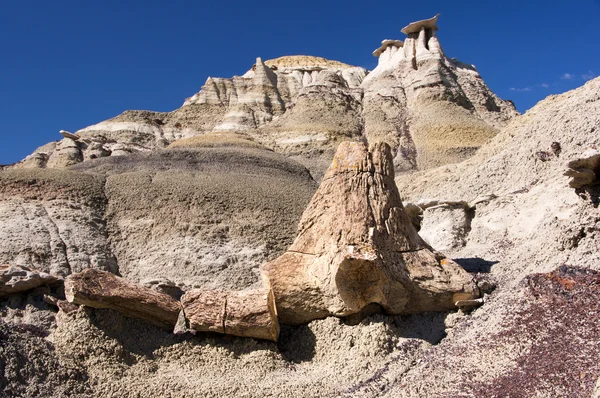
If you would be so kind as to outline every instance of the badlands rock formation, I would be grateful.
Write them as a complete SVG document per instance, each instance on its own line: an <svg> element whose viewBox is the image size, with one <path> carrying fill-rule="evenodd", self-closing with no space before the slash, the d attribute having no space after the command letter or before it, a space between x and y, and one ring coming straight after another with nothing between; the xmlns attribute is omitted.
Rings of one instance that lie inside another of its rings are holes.
<svg viewBox="0 0 600 398"><path fill-rule="evenodd" d="M105 179L100 176L58 169L3 170L0 174L0 224L0 263L27 267L44 272L64 276L90 267L113 272L118 270L117 262L110 246L105 217L107 201L104 191Z"/></svg>
<svg viewBox="0 0 600 398"><path fill-rule="evenodd" d="M46 169L16 169L3 171L0 175L1 192L0 197L0 263L30 267L41 271L64 276L90 268L119 273L133 281L153 285L166 284L215 288L242 289L260 282L258 266L282 253L294 239L298 220L317 186L302 166L241 136L233 139L231 134L217 133L174 143L172 149L117 157L113 156L79 164L70 170Z"/></svg>
<svg viewBox="0 0 600 398"><path fill-rule="evenodd" d="M81 162L109 156L121 156L163 148L177 140L196 137L213 132L247 133L261 144L296 160L308 168L315 179L320 180L328 166L339 143L348 140L384 141L392 146L396 172L410 172L455 162L468 158L517 114L512 103L500 99L487 88L474 66L462 63L445 55L436 34L437 17L413 23L401 30L408 36L406 40L385 40L373 54L379 58L379 64L372 72L340 62L309 56L286 56L264 62L259 57L248 73L230 78L208 78L200 91L186 100L181 108L171 112L127 111L114 118L83 129L73 134L67 132L61 141L43 146L14 167L41 167L64 168Z"/></svg>
<svg viewBox="0 0 600 398"><path fill-rule="evenodd" d="M190 290L181 299L181 304L168 294L154 291L108 273L91 269L69 276L64 284L68 302L99 308L111 308L131 317L138 318L167 329L173 329L179 316L190 329L266 339L277 341L280 321L286 324L301 324L331 315L340 316L359 314L368 306L379 305L389 314L406 314L453 309L479 296L479 291L470 275L454 262L431 250L419 237L403 207L394 183L393 164L389 145L377 142L369 151L364 143L345 142L341 144L323 181L300 221L299 236L285 254L263 267L264 288L253 291L234 292L219 290Z"/></svg>
<svg viewBox="0 0 600 398"><path fill-rule="evenodd" d="M379 57L378 66L366 77L361 86L364 92L363 106L364 134L370 142L382 140L391 144L395 157L394 161L397 171L409 171L428 168L463 160L473 155L478 148L492 137L513 117L517 114L512 103L502 100L488 89L473 65L468 65L446 56L437 37L437 16L431 19L413 23L401 30L408 36L404 42L397 40L384 40L381 45L372 55Z"/></svg>
<svg viewBox="0 0 600 398"><path fill-rule="evenodd" d="M131 111L43 146L21 163L0 169L0 265L0 307L0 397L193 397L197 396L384 397L535 397L600 396L599 339L600 203L598 152L600 145L600 77L569 93L549 97L523 115L489 91L473 67L446 57L437 38L436 18L408 25L405 40L386 40L376 52L380 65L368 74L362 69L313 57L289 57L258 63L244 76L210 81L180 109L167 113ZM336 147L344 140L339 153L326 175ZM156 307L166 308L155 326Z"/></svg>
<svg viewBox="0 0 600 398"><path fill-rule="evenodd" d="M598 353L595 343L597 290L595 286L600 268L600 243L599 179L581 181L565 171L593 169L595 148L600 147L600 79L596 78L577 89L558 96L550 96L510 124L472 158L465 162L395 179L405 199L415 202L437 201L441 205L436 212L425 212L422 233L433 247L440 247L438 239L453 233L460 244L445 252L468 269L497 284L496 290L484 306L475 312L470 321L451 331L448 337L403 378L402 386L391 387L388 396L432 396L451 397L484 396L592 396L592 391L599 391L600 370L594 360ZM552 142L559 142L562 149L560 156L542 162L535 154L540 151L551 151ZM459 209L442 204L463 202L470 215L462 218L451 215ZM466 218L467 228L461 227Z"/></svg>

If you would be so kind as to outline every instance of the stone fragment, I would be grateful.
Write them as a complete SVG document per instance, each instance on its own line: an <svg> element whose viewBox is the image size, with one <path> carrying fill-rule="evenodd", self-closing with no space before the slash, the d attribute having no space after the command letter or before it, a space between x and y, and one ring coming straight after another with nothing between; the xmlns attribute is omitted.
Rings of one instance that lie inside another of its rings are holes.
<svg viewBox="0 0 600 398"><path fill-rule="evenodd" d="M24 266L5 265L0 265L0 297L31 290L42 285L50 284L57 281L59 278L53 275Z"/></svg>
<svg viewBox="0 0 600 398"><path fill-rule="evenodd" d="M43 301L46 303L55 307L58 307L58 303L59 299L53 296L48 294L44 294L43 297Z"/></svg>
<svg viewBox="0 0 600 398"><path fill-rule="evenodd" d="M589 148L579 157L573 160L569 161L567 165L568 169L564 174L566 176L571 177L571 180L568 185L573 188L579 188L596 183L600 174L600 151L594 148Z"/></svg>
<svg viewBox="0 0 600 398"><path fill-rule="evenodd" d="M173 330L173 333L177 335L185 334L186 333L191 332L195 333L196 332L189 328L189 323L185 316L183 309L182 309L179 314L176 324Z"/></svg>
<svg viewBox="0 0 600 398"><path fill-rule="evenodd" d="M61 311L68 314L69 313L77 311L79 308L79 306L75 304L69 302L65 300L60 300L58 301L57 302L57 306L59 309Z"/></svg>
<svg viewBox="0 0 600 398"><path fill-rule="evenodd" d="M80 273L70 275L65 281L65 296L70 303L84 305L95 308L109 308L120 312L126 316L141 319L151 324L171 330L176 323L181 307L179 302L168 295L133 283L108 272L91 269L87 269Z"/></svg>
<svg viewBox="0 0 600 398"><path fill-rule="evenodd" d="M80 138L80 136L76 135L64 130L60 130L59 132L63 137L71 139L75 141L79 140Z"/></svg>
<svg viewBox="0 0 600 398"><path fill-rule="evenodd" d="M420 32L422 28L427 29L431 29L434 31L438 30L437 24L437 20L440 15L440 13L429 19L422 20L411 23L402 29L401 32L408 35L412 33L416 33Z"/></svg>
<svg viewBox="0 0 600 398"><path fill-rule="evenodd" d="M189 328L198 331L208 331L244 337L249 337L277 341L279 333L279 324L272 291L262 290L234 292L227 292L200 290L193 290L186 293L181 300L185 316L189 322Z"/></svg>
<svg viewBox="0 0 600 398"><path fill-rule="evenodd" d="M480 306L484 304L484 299L482 298L477 298L479 299L465 300L460 300L455 303L456 307L457 307L462 310L469 310Z"/></svg>
<svg viewBox="0 0 600 398"><path fill-rule="evenodd" d="M322 183L302 217L297 238L285 254L263 266L263 278L274 291L278 314L282 323L299 324L331 315L345 316L359 312L370 303L378 303L388 314L405 314L453 309L456 301L478 298L478 291L470 275L457 264L434 251L420 238L403 206L394 181L393 161L389 145L377 142L368 150L366 144L355 142L344 142L339 147Z"/></svg>

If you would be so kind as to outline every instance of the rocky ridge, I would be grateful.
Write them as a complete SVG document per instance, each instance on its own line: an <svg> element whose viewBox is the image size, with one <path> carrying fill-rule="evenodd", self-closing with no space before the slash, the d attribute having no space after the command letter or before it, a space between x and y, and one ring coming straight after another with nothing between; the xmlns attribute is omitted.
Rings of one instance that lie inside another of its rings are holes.
<svg viewBox="0 0 600 398"><path fill-rule="evenodd" d="M315 179L320 180L341 141L367 139L371 141L383 140L392 146L396 172L406 172L425 169L466 159L517 114L512 103L500 99L489 90L474 67L446 57L436 34L436 18L413 23L402 31L409 36L404 40L384 40L382 47L373 53L379 58L379 65L372 71L319 57L303 56L287 56L263 62L261 58L244 75L227 78L208 78L200 91L186 100L181 108L171 112L130 111L67 136L61 141L43 146L14 167L47 167L60 168L106 156L118 156L164 148L175 141L214 132L246 133L259 143L296 160L308 168Z"/></svg>

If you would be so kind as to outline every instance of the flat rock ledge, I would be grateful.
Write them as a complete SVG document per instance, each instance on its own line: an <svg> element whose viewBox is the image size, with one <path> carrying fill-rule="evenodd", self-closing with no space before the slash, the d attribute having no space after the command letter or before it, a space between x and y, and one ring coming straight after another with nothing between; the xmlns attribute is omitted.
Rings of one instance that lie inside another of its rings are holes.
<svg viewBox="0 0 600 398"><path fill-rule="evenodd" d="M40 286L50 284L57 281L61 278L59 277L24 266L18 266L5 264L0 266L0 297L23 292L34 289Z"/></svg>
<svg viewBox="0 0 600 398"><path fill-rule="evenodd" d="M411 23L402 29L401 32L407 35L414 33L418 33L422 29L430 29L434 31L438 31L437 23L438 17L439 19L440 14L438 14L433 17L428 19L416 21Z"/></svg>

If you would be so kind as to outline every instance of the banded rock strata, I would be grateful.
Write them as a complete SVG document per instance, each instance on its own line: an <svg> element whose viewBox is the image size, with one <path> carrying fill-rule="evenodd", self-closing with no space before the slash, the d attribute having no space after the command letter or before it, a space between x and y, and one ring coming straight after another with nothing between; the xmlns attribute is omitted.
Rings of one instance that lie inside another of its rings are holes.
<svg viewBox="0 0 600 398"><path fill-rule="evenodd" d="M77 139L68 134L61 141L43 146L14 167L67 167L82 162L108 156L118 156L164 148L176 140L195 137L212 132L246 133L259 143L298 161L310 170L315 180L320 180L328 166L339 143L346 140L384 141L392 146L396 172L409 172L463 160L469 156L517 114L511 102L502 100L489 90L474 67L446 57L436 35L437 17L412 23L402 31L409 36L404 40L386 40L373 54L379 58L379 65L371 73L362 68L318 57L304 56L287 56L263 62L261 58L243 75L230 78L208 78L200 91L186 100L181 108L171 112L127 111L116 117L76 132Z"/></svg>

